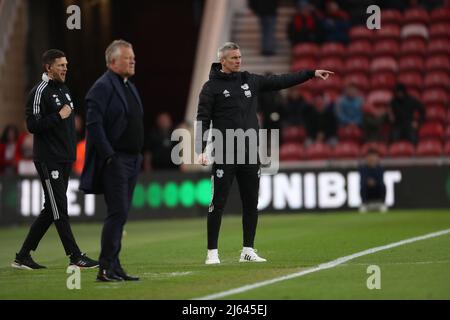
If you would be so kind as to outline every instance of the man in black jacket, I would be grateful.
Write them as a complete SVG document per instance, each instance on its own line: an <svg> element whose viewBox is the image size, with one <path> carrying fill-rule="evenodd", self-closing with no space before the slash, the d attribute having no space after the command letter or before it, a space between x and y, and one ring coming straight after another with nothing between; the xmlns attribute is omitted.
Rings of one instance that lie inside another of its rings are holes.
<svg viewBox="0 0 450 320"><path fill-rule="evenodd" d="M288 74L263 76L240 71L241 67L241 55L238 44L227 42L218 51L219 63L212 63L209 81L205 83L200 94L197 117L197 126L196 151L199 155L198 162L203 165L208 165L209 161L205 151L206 146L205 135L210 127L211 122L214 129L218 130L225 138L227 130L254 132L257 137L259 128L256 112L257 108L257 96L259 92L280 90L291 87L306 81L316 76L325 80L332 72L325 70L311 70ZM215 149L216 155L212 168L212 175L213 193L207 220L208 238L208 251L205 264L220 264L218 253L218 238L223 210L230 188L235 176L238 182L243 208L243 248L239 262L262 262L266 260L258 256L253 248L258 218L257 210L260 170L259 161L252 161L252 156L256 151L250 142L244 145L245 160L243 164L235 160L242 156L236 152L240 147L229 150L225 146L225 150ZM233 158L233 163L226 161L218 161L217 152L223 152L221 160ZM224 146L228 144L223 137ZM230 152L235 154L229 157Z"/></svg>
<svg viewBox="0 0 450 320"><path fill-rule="evenodd" d="M70 258L70 265L88 268L98 267L98 262L91 259L81 252L75 241L69 222L69 218L67 210L67 190L72 164L76 158L76 135L74 119L74 106L68 89L65 83L68 62L63 51L52 49L43 54L43 65L45 72L40 83L33 88L29 96L26 108L26 120L28 131L34 135L33 156L35 165L41 180L45 195L44 207L41 213L30 228L28 235L12 266L21 269L37 269L46 268L33 261L29 251L35 251L40 241L50 226L54 222L66 253Z"/></svg>
<svg viewBox="0 0 450 320"><path fill-rule="evenodd" d="M99 258L100 269L96 281L106 282L117 281L139 281L138 277L128 275L124 270L119 259L123 229L128 217L133 193L141 167L143 158L141 154L144 142L143 113L143 106L138 92L133 83L129 80L135 73L135 57L132 45L124 40L116 40L107 47L105 54L108 70L98 79L89 91L86 97L87 113L87 130L85 164L81 177L80 189L89 194L104 194L107 207L107 216L104 222L101 240L101 250Z"/></svg>

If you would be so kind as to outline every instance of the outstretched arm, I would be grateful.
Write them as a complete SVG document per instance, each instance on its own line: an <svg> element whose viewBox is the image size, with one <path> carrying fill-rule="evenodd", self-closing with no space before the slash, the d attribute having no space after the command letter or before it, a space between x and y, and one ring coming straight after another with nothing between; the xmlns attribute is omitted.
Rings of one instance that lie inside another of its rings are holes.
<svg viewBox="0 0 450 320"><path fill-rule="evenodd" d="M326 70L307 70L293 73L278 75L261 76L257 76L257 81L259 85L259 91L274 91L288 88L302 83L314 77L318 77L325 80L334 72Z"/></svg>

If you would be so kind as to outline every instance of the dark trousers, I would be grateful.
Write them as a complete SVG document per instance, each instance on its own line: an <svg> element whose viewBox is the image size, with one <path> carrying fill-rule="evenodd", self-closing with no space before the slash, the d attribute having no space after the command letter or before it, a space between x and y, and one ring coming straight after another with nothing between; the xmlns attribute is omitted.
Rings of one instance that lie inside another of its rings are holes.
<svg viewBox="0 0 450 320"><path fill-rule="evenodd" d="M56 228L64 248L66 255L77 255L81 254L80 250L77 245L72 232L69 222L69 218L67 208L67 190L72 163L50 163L34 162L41 180L45 196L44 207L41 213L32 225L22 247L21 253L26 253L36 250L40 241L52 223L55 223Z"/></svg>
<svg viewBox="0 0 450 320"><path fill-rule="evenodd" d="M235 165L221 164L223 165L214 164L212 170L212 181L213 189L212 200L210 205L207 219L208 249L218 249L218 239L223 211L235 176L236 176L239 188L240 195L242 203L243 215L242 219L243 233L243 247L253 247L256 232L258 217L257 207L258 203L259 183L260 168L258 164L250 165Z"/></svg>
<svg viewBox="0 0 450 320"><path fill-rule="evenodd" d="M133 194L142 162L142 155L129 155L121 153L116 153L110 164L106 165L102 175L102 180L104 191L104 195L107 207L107 216L104 221L101 239L101 251L99 259L100 268L105 269L114 270L121 269L121 265L119 259L119 255L121 248L121 241L124 226L127 220Z"/></svg>
<svg viewBox="0 0 450 320"><path fill-rule="evenodd" d="M374 202L383 202L384 204L386 193L386 188L384 184L380 184L372 187L366 186L362 188L361 189L361 198L363 203Z"/></svg>

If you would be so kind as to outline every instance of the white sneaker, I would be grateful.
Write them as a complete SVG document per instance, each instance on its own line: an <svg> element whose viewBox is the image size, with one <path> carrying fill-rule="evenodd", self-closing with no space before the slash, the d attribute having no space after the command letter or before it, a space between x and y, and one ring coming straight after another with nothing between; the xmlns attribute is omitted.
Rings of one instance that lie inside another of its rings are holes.
<svg viewBox="0 0 450 320"><path fill-rule="evenodd" d="M208 250L207 257L205 263L207 265L216 264L220 264L220 261L217 248L212 250Z"/></svg>
<svg viewBox="0 0 450 320"><path fill-rule="evenodd" d="M366 205L361 205L359 209L359 213L363 214L367 213L368 209Z"/></svg>
<svg viewBox="0 0 450 320"><path fill-rule="evenodd" d="M251 248L243 248L242 252L241 253L239 262L266 262L267 260L258 256L255 249Z"/></svg>

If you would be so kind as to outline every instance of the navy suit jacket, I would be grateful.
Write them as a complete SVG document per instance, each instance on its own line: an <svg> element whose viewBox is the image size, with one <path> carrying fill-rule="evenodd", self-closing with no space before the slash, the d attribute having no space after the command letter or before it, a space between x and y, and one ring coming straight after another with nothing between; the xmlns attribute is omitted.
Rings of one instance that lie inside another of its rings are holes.
<svg viewBox="0 0 450 320"><path fill-rule="evenodd" d="M128 106L124 87L119 78L116 74L108 70L98 79L89 91L86 97L86 124L87 128L86 143L85 162L80 183L80 189L89 194L99 194L103 193L103 187L101 181L101 177L106 160L115 153L113 146L120 137L126 128L128 122L127 118ZM127 81L140 106L142 109L142 103L137 90L133 83Z"/></svg>

